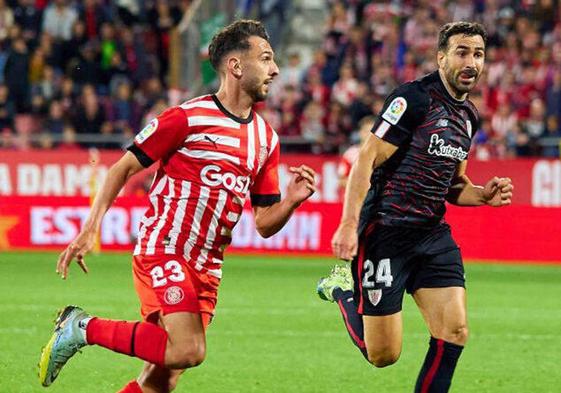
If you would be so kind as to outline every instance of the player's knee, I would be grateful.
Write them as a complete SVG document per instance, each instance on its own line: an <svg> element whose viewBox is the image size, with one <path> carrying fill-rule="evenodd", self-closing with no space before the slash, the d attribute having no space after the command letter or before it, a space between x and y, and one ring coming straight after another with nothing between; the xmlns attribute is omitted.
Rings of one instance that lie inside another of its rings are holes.
<svg viewBox="0 0 561 393"><path fill-rule="evenodd" d="M464 324L459 324L446 330L442 338L445 341L458 345L464 346L468 342L469 332L467 326Z"/></svg>
<svg viewBox="0 0 561 393"><path fill-rule="evenodd" d="M206 354L206 349L204 343L193 343L193 344L176 348L172 351L171 351L170 355L166 360L166 367L173 369L182 369L195 367L199 365L204 361Z"/></svg>
<svg viewBox="0 0 561 393"><path fill-rule="evenodd" d="M381 351L368 351L368 361L376 367L381 368L389 366L397 362L400 356L400 352L392 350L385 350Z"/></svg>

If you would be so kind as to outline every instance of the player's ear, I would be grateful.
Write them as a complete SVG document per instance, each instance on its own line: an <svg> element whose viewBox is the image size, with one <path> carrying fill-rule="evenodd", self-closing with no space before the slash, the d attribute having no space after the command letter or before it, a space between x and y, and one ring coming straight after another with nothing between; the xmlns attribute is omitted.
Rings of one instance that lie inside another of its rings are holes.
<svg viewBox="0 0 561 393"><path fill-rule="evenodd" d="M446 54L444 51L439 50L437 53L437 61L439 68L443 68L444 66Z"/></svg>
<svg viewBox="0 0 561 393"><path fill-rule="evenodd" d="M238 79L241 78L242 74L241 60L239 56L236 56L232 55L227 58L227 68L228 72Z"/></svg>

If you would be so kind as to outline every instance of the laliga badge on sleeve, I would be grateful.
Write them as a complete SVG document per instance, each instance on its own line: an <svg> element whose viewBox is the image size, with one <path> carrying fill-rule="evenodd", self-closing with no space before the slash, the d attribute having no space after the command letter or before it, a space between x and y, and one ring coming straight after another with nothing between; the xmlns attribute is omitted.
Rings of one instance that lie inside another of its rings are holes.
<svg viewBox="0 0 561 393"><path fill-rule="evenodd" d="M154 119L149 123L136 135L135 140L138 144L141 144L146 140L157 130L158 126L158 119Z"/></svg>
<svg viewBox="0 0 561 393"><path fill-rule="evenodd" d="M385 112L383 113L382 118L389 122L390 124L395 125L397 124L405 112L407 108L407 101L402 97L396 97L390 104L387 108Z"/></svg>

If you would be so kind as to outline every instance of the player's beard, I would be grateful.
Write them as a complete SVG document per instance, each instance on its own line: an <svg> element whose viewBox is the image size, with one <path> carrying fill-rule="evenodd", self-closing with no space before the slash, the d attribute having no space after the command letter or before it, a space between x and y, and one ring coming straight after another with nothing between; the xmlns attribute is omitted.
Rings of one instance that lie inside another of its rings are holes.
<svg viewBox="0 0 561 393"><path fill-rule="evenodd" d="M445 67L445 76L448 83L450 87L456 91L460 95L465 93L469 93L476 85L479 79L481 74L475 70L467 71L469 73L471 72L475 77L471 83L467 84L461 83L460 78L462 73L466 72L466 70L461 69L459 70L455 70L450 67Z"/></svg>
<svg viewBox="0 0 561 393"><path fill-rule="evenodd" d="M252 77L252 78L243 83L242 82L242 87L245 92L249 95L254 102L259 102L264 101L267 97L267 92L265 92L263 88L265 83L257 77Z"/></svg>

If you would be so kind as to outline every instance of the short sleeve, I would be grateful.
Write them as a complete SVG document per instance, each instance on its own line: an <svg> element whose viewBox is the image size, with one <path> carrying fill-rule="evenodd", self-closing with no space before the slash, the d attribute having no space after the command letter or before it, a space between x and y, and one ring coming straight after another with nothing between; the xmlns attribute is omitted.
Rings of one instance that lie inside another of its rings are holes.
<svg viewBox="0 0 561 393"><path fill-rule="evenodd" d="M251 198L251 202L253 206L269 206L280 201L281 195L280 196L278 169L280 156L280 150L279 143L276 143L271 153L256 178L250 190Z"/></svg>
<svg viewBox="0 0 561 393"><path fill-rule="evenodd" d="M392 92L385 102L383 108L374 125L372 131L376 136L396 146L400 146L411 138L411 135L424 118L429 108L430 102L430 96L422 89L418 83L413 82L402 85Z"/></svg>
<svg viewBox="0 0 561 393"><path fill-rule="evenodd" d="M174 107L167 110L151 121L136 136L133 143L127 149L133 153L144 167L148 167L160 159L164 159L177 150L182 144L188 133L188 127L187 118L182 108Z"/></svg>

